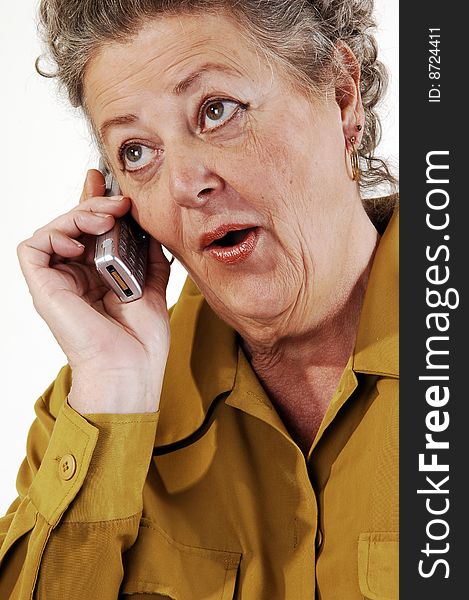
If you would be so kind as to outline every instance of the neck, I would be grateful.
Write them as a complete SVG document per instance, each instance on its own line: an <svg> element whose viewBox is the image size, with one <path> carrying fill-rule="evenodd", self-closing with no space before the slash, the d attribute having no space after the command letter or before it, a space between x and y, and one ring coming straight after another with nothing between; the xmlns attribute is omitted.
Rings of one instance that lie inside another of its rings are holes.
<svg viewBox="0 0 469 600"><path fill-rule="evenodd" d="M302 378L309 381L311 372L316 369L333 368L343 369L349 358L355 343L361 309L371 266L371 260L356 282L346 302L338 311L331 315L318 325L298 336L293 335L276 341L272 346L256 345L255 342L243 339L242 346L258 376L269 386L269 380L278 377L284 380L285 372L289 373L289 381L296 375L304 374Z"/></svg>
<svg viewBox="0 0 469 600"><path fill-rule="evenodd" d="M277 340L272 344L257 344L255 340L249 339L243 336L242 345L258 377L295 441L306 454L315 436L355 345L362 305L376 246L377 236L375 233L366 261L355 278L351 283L345 301L339 306L333 306L321 323L315 324L308 330L300 335L289 335Z"/></svg>

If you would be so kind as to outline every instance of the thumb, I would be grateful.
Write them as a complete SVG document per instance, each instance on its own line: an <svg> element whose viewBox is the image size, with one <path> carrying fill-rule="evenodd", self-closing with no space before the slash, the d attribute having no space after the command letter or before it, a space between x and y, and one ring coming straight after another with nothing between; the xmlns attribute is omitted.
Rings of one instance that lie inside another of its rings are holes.
<svg viewBox="0 0 469 600"><path fill-rule="evenodd" d="M157 240L150 236L150 241L147 268L147 276L145 286L152 288L165 298L166 288L168 283L170 272L170 264L163 252L161 245Z"/></svg>

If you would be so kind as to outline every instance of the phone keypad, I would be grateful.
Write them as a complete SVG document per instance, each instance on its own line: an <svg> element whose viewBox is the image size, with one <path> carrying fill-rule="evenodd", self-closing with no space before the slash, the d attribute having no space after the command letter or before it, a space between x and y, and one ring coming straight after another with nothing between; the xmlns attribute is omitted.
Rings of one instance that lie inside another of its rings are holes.
<svg viewBox="0 0 469 600"><path fill-rule="evenodd" d="M119 249L119 253L122 259L127 265L130 270L134 275L141 286L143 287L146 267L147 243L144 239L140 240L136 239L135 235L126 219L121 219L120 222Z"/></svg>

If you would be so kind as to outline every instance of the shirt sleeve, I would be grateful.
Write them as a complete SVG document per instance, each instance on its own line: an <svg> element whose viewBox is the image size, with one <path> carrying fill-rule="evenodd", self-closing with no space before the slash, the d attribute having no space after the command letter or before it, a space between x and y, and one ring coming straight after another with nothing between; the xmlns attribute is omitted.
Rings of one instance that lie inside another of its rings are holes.
<svg viewBox="0 0 469 600"><path fill-rule="evenodd" d="M18 496L0 522L0 599L82 600L86 598L117 599L123 575L122 555L136 540L143 504L143 489L152 456L159 413L81 415L68 405L67 396L70 386L70 369L64 368L54 383L35 404L36 418L28 432L27 455L20 468L17 479Z"/></svg>

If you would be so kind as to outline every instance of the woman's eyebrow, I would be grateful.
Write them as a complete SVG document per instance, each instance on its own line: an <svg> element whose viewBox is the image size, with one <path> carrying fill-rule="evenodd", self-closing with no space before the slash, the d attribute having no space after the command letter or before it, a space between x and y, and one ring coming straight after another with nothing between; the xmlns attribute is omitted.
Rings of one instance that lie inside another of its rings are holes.
<svg viewBox="0 0 469 600"><path fill-rule="evenodd" d="M234 68L223 64L210 62L212 63L207 63L197 68L197 70L188 75L173 88L172 93L175 95L181 95L187 91L203 74L212 71L222 72L231 75L242 76L242 73Z"/></svg>
<svg viewBox="0 0 469 600"><path fill-rule="evenodd" d="M107 131L114 126L131 124L137 121L138 117L133 114L129 114L107 119L99 128L99 134L101 141L104 141L104 138Z"/></svg>

